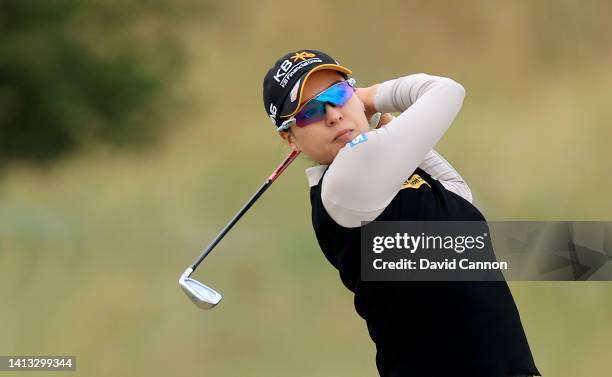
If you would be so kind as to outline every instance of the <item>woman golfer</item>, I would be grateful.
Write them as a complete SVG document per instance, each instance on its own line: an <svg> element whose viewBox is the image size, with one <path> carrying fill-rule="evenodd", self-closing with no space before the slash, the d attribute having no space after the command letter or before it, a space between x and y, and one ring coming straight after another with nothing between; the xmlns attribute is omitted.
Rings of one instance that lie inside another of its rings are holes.
<svg viewBox="0 0 612 377"><path fill-rule="evenodd" d="M343 284L353 292L356 311L366 322L369 333L377 348L376 365L381 376L450 377L458 376L497 377L540 375L534 363L515 303L506 282L370 282L360 280L360 227L363 221L485 221L484 217L473 204L469 188L455 169L433 149L450 125L461 108L465 92L463 87L451 79L423 74L413 74L364 88L357 88L349 76L352 72L324 53L314 50L299 50L282 56L265 76L263 93L265 108L282 139L294 150L299 150L318 165L306 169L310 190L313 226L320 246L327 259L338 269ZM369 120L376 113L382 113L383 127L371 130ZM397 118L390 117L389 112L401 112Z"/></svg>

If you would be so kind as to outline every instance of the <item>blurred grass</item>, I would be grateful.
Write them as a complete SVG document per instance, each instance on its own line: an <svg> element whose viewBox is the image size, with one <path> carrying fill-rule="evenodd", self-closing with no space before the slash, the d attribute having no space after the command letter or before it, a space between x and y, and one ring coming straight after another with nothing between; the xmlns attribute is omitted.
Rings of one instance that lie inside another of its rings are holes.
<svg viewBox="0 0 612 377"><path fill-rule="evenodd" d="M424 2L389 1L372 3L312 1L309 14L288 3L231 1L219 6L211 23L184 28L184 41L190 48L188 69L177 87L193 106L170 123L164 142L154 150L129 152L98 146L44 170L14 164L0 182L0 296L5 300L0 315L0 354L75 354L78 358L77 376L160 376L196 373L207 376L276 376L375 375L375 351L364 324L353 311L352 299L320 252L312 231L304 159L297 160L254 206L196 273L197 278L224 293L224 303L211 312L200 312L184 297L177 284L178 276L278 164L286 152L262 109L260 88L264 73L279 55L296 48L317 48L328 52L351 68L362 86L418 71L453 77L467 87L463 111L437 149L467 178L479 206L489 219L610 220L612 201L607 199L612 184L610 151L612 111L607 103L612 96L611 31L604 18L612 6L604 1ZM539 369L546 376L606 375L612 335L612 286L608 283L510 283Z"/></svg>

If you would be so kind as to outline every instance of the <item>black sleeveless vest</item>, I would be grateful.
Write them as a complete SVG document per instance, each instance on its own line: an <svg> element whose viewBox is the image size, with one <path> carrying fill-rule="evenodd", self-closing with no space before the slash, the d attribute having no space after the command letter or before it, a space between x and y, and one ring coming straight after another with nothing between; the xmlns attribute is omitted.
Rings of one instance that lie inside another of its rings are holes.
<svg viewBox="0 0 612 377"><path fill-rule="evenodd" d="M436 376L504 377L522 374L540 375L534 363L515 303L506 282L366 282L360 280L360 228L345 228L336 223L325 210L321 198L321 179L317 185L311 187L312 222L318 242L325 256L339 272L343 284L355 294L354 302L357 313L366 320L369 333L377 347L376 364L382 377L417 376ZM446 189L422 169L417 168L376 221L484 221L485 219L478 209L460 196Z"/></svg>

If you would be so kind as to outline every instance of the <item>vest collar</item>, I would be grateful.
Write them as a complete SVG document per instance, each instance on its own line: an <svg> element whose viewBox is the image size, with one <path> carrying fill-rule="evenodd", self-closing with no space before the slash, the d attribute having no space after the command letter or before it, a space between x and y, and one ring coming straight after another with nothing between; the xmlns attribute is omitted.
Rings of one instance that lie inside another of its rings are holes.
<svg viewBox="0 0 612 377"><path fill-rule="evenodd" d="M317 185L318 184L328 165L316 165L305 170L308 180L309 186L312 187Z"/></svg>

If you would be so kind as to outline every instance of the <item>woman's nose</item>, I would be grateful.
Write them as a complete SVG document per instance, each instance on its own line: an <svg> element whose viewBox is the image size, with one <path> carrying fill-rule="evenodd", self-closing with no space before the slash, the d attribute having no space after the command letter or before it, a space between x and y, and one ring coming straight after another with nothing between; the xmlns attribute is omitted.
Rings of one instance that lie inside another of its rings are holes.
<svg viewBox="0 0 612 377"><path fill-rule="evenodd" d="M326 124L331 127L331 126L335 126L337 123L343 119L343 116L339 109L332 105L328 103L326 103Z"/></svg>

